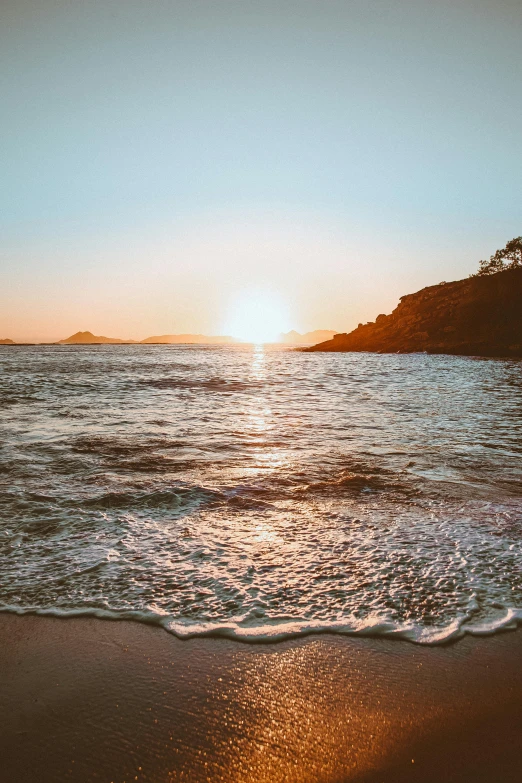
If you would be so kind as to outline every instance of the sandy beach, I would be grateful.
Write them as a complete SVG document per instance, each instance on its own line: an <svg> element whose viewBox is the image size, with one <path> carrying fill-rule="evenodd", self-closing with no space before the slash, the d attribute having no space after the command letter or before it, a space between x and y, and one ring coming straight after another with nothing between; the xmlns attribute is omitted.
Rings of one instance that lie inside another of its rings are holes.
<svg viewBox="0 0 522 783"><path fill-rule="evenodd" d="M128 782L133 781L356 781L360 783L396 781L488 781L500 783L522 779L519 739L522 726L522 634L513 631L482 639L466 638L452 645L427 648L396 640L360 639L323 635L275 644L254 645L210 638L181 641L162 630L141 624L84 619L60 619L2 614L0 618L2 688L1 701L1 783L76 781Z"/></svg>

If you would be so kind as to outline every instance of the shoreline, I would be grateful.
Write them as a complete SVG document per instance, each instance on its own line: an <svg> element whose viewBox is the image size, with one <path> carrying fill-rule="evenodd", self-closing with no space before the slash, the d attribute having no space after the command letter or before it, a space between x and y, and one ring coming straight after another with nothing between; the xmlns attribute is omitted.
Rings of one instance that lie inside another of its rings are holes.
<svg viewBox="0 0 522 783"><path fill-rule="evenodd" d="M0 606L0 616L4 614L22 617L34 617L64 619L93 619L103 621L139 623L161 629L181 641L195 639L226 640L247 644L269 645L289 641L303 640L311 636L332 636L350 639L390 640L401 641L424 647L433 647L451 644L468 636L478 638L489 637L502 632L517 630L522 624L522 608L508 607L505 614L495 620L486 620L482 623L472 623L466 616L445 626L438 626L430 632L425 627L413 625L394 625L392 621L379 621L357 627L341 624L334 625L308 622L300 625L298 621L246 628L222 623L207 623L194 627L174 623L170 616L153 613L149 610L125 610L82 608L70 609L54 609L22 608L11 606Z"/></svg>
<svg viewBox="0 0 522 783"><path fill-rule="evenodd" d="M0 778L3 782L56 781L198 781L354 781L361 783L424 781L493 781L501 783L522 779L522 763L517 747L522 725L522 634L516 630L478 639L469 636L448 645L427 647L396 640L320 634L266 645L206 637L181 640L157 627L122 620L112 621L89 618L58 618L1 613L0 618L0 659L4 682L0 698Z"/></svg>

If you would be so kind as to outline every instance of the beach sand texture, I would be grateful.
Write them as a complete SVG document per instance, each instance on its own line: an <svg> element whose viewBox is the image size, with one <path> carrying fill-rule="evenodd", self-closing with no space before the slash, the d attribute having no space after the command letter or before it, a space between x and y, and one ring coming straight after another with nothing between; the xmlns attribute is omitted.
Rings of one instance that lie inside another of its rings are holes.
<svg viewBox="0 0 522 783"><path fill-rule="evenodd" d="M375 640L323 635L275 644L249 644L206 638L181 641L158 628L127 622L1 615L0 620L0 669L2 673L0 758L2 783L93 781L113 783L180 781L356 781L360 783L423 781L484 781L499 783L522 780L522 757L519 751L522 722L522 634L513 631L482 639L467 638L448 646L424 647L397 640Z"/></svg>

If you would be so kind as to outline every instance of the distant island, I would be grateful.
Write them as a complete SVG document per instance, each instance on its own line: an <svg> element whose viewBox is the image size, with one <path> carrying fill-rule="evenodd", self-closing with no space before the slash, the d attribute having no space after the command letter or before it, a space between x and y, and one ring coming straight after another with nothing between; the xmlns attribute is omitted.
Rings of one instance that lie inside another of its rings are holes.
<svg viewBox="0 0 522 783"><path fill-rule="evenodd" d="M89 331L79 331L69 337L59 341L58 344L129 344L136 343L137 341L121 339L95 335Z"/></svg>
<svg viewBox="0 0 522 783"><path fill-rule="evenodd" d="M236 341L231 337L225 336L207 336L199 334L164 335L148 337L141 341L137 341L129 339L112 338L103 336L95 335L89 331L80 331L60 341L57 344L163 344L228 344Z"/></svg>
<svg viewBox="0 0 522 783"><path fill-rule="evenodd" d="M136 340L108 337L101 335L96 335L89 331L79 331L74 334L53 344L64 345L87 345L110 344L133 345L158 344L240 344L242 341L230 336L223 335L213 336L186 333L182 334L168 334L148 337L140 341ZM337 333L333 330L316 330L302 334L293 330L287 333L282 333L278 342L281 344L299 346L308 346L330 339ZM11 339L5 338L0 340L0 345L19 345L25 343L17 343Z"/></svg>
<svg viewBox="0 0 522 783"><path fill-rule="evenodd" d="M390 315L379 314L375 321L360 325L350 333L337 334L332 338L304 350L312 351L400 353L421 352L440 354L518 357L522 356L522 266L514 265L499 272L486 271L466 279L427 287L415 293L401 297L399 305Z"/></svg>
<svg viewBox="0 0 522 783"><path fill-rule="evenodd" d="M199 334L171 334L148 337L140 341L96 335L89 331L80 331L60 341L57 344L181 344L234 344L242 342L230 336L211 336ZM312 345L318 342L331 339L336 333L332 330L317 330L303 334L293 331L280 335L280 342L289 345Z"/></svg>
<svg viewBox="0 0 522 783"><path fill-rule="evenodd" d="M141 344L229 344L237 342L233 337L227 336L209 336L198 334L179 334L175 335L170 334L166 335L148 337L141 341Z"/></svg>

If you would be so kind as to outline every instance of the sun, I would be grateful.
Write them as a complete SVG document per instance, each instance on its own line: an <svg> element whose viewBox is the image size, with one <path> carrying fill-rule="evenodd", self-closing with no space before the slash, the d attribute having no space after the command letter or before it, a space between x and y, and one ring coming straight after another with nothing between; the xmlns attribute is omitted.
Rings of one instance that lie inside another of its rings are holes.
<svg viewBox="0 0 522 783"><path fill-rule="evenodd" d="M241 293L232 304L226 319L225 333L244 342L259 344L279 342L281 333L289 330L288 316L285 305L278 296L269 292L259 291L250 291Z"/></svg>

